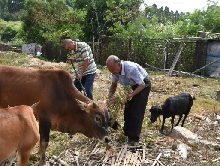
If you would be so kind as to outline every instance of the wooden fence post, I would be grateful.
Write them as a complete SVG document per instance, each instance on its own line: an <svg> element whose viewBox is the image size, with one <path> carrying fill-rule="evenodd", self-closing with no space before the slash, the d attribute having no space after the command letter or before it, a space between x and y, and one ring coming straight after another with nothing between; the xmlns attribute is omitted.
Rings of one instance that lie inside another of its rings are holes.
<svg viewBox="0 0 220 166"><path fill-rule="evenodd" d="M220 90L217 90L217 101L220 101Z"/></svg>
<svg viewBox="0 0 220 166"><path fill-rule="evenodd" d="M128 41L129 42L128 47L128 55L127 60L130 61L131 51L131 45L132 39L130 37Z"/></svg>
<svg viewBox="0 0 220 166"><path fill-rule="evenodd" d="M169 71L168 75L171 76L177 62L182 51L183 47L184 46L180 45L179 49L176 55L172 65Z"/></svg>

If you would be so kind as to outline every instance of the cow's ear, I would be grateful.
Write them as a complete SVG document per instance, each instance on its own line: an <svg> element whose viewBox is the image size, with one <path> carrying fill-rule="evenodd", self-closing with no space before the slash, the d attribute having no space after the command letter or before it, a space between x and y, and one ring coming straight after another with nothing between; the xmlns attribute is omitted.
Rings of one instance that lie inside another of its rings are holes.
<svg viewBox="0 0 220 166"><path fill-rule="evenodd" d="M77 99L76 100L77 102L81 110L87 111L86 110L88 105L85 103Z"/></svg>

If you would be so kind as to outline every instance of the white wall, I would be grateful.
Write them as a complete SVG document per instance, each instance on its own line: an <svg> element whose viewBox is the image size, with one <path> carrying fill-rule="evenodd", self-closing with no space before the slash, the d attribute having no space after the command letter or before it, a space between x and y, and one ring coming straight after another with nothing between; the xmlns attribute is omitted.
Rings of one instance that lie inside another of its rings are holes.
<svg viewBox="0 0 220 166"><path fill-rule="evenodd" d="M41 52L41 50L42 46L38 45L35 43L29 43L31 44L26 44L22 45L22 51L21 49L22 53L29 53L33 55L36 55L38 53L36 52Z"/></svg>
<svg viewBox="0 0 220 166"><path fill-rule="evenodd" d="M208 45L206 64L207 64L219 58L220 58L220 41L212 41L214 42L209 42ZM217 70L220 65L220 60L207 67L207 74L210 75Z"/></svg>

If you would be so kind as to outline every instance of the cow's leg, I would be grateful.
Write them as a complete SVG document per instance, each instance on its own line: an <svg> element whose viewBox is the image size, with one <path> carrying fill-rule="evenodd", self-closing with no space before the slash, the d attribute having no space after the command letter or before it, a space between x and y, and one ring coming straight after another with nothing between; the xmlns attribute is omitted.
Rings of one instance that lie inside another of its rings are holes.
<svg viewBox="0 0 220 166"><path fill-rule="evenodd" d="M184 119L183 119L181 127L183 127L185 120L188 114L185 114Z"/></svg>
<svg viewBox="0 0 220 166"><path fill-rule="evenodd" d="M178 126L180 121L181 121L182 115L183 114L179 115L179 119L175 126Z"/></svg>
<svg viewBox="0 0 220 166"><path fill-rule="evenodd" d="M49 141L49 136L51 125L51 123L49 119L40 119L39 122L40 139L40 147L39 151L40 159L40 164L39 164L40 166L45 165L46 165L46 154L45 156L46 149L48 145Z"/></svg>
<svg viewBox="0 0 220 166"><path fill-rule="evenodd" d="M174 125L174 121L175 115L172 115L171 125L172 123L171 131L169 132L172 132Z"/></svg>
<svg viewBox="0 0 220 166"><path fill-rule="evenodd" d="M163 115L163 120L162 125L160 131L162 133L163 133L165 121L165 117Z"/></svg>
<svg viewBox="0 0 220 166"><path fill-rule="evenodd" d="M30 156L31 150L21 150L23 151L19 152L17 159L17 166L26 166L28 163Z"/></svg>

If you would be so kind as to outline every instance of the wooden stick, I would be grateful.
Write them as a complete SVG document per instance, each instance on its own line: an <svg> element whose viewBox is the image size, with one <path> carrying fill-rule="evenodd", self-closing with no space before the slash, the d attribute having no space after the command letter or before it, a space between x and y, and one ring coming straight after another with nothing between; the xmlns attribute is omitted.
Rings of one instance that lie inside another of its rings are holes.
<svg viewBox="0 0 220 166"><path fill-rule="evenodd" d="M52 156L54 159L60 163L65 166L69 166L66 162L62 160L55 156Z"/></svg>
<svg viewBox="0 0 220 166"><path fill-rule="evenodd" d="M98 142L95 147L91 153L92 154L96 151L98 146L99 146L99 142Z"/></svg>
<svg viewBox="0 0 220 166"><path fill-rule="evenodd" d="M77 165L78 166L79 166L79 159L78 161L79 156L79 152L77 150L74 154L74 158L75 158Z"/></svg>
<svg viewBox="0 0 220 166"><path fill-rule="evenodd" d="M115 165L115 166L119 165L116 163L118 162L122 152L124 150L124 146L123 149L122 147L118 155L116 160Z"/></svg>
<svg viewBox="0 0 220 166"><path fill-rule="evenodd" d="M180 45L179 49L176 55L171 67L168 73L169 76L171 76L174 68L175 68L175 66L178 60L183 49L183 47L184 46Z"/></svg>
<svg viewBox="0 0 220 166"><path fill-rule="evenodd" d="M138 151L136 151L133 158L133 165L131 166L139 165L137 164L138 156Z"/></svg>
<svg viewBox="0 0 220 166"><path fill-rule="evenodd" d="M127 157L125 161L124 166L126 166L126 164L129 165L130 161L130 160L132 156L131 152L127 151Z"/></svg>
<svg viewBox="0 0 220 166"><path fill-rule="evenodd" d="M160 161L158 159L158 163L162 166L164 166L164 164Z"/></svg>
<svg viewBox="0 0 220 166"><path fill-rule="evenodd" d="M219 58L215 60L206 65L201 68L196 70L193 72L191 73L193 74L207 67L220 60L220 58Z"/></svg>
<svg viewBox="0 0 220 166"><path fill-rule="evenodd" d="M161 157L162 153L160 153L152 165L153 166L156 164L160 157Z"/></svg>
<svg viewBox="0 0 220 166"><path fill-rule="evenodd" d="M128 151L126 150L124 160L124 166L126 166L126 163ZM127 149L127 147L125 148ZM126 146L127 146L127 145L126 144Z"/></svg>
<svg viewBox="0 0 220 166"><path fill-rule="evenodd" d="M120 166L121 161L124 156L125 156L127 149L127 145L125 145L122 152L118 161L118 164L116 165Z"/></svg>
<svg viewBox="0 0 220 166"><path fill-rule="evenodd" d="M113 156L112 159L111 166L114 166L115 164L115 156Z"/></svg>
<svg viewBox="0 0 220 166"><path fill-rule="evenodd" d="M155 70L159 70L164 71L164 69L161 69L153 66L146 63L145 62L146 65L154 69Z"/></svg>
<svg viewBox="0 0 220 166"><path fill-rule="evenodd" d="M145 160L145 145L144 143L142 147L143 149L143 153L142 164L144 164Z"/></svg>

